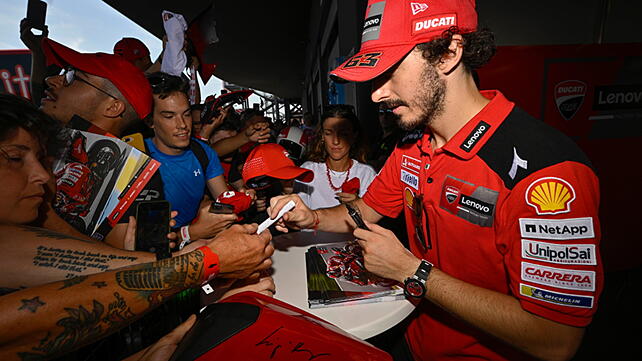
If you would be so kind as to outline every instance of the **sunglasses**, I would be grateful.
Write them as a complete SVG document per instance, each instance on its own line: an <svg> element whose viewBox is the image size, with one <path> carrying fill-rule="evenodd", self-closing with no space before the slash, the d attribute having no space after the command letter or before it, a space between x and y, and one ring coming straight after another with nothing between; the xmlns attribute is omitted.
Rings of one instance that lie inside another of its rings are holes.
<svg viewBox="0 0 642 361"><path fill-rule="evenodd" d="M420 193L420 195L413 195L413 202L412 209L414 218L415 236L422 246L424 251L432 249L432 245L430 236L430 232L427 217L424 217L425 213L425 210L423 206L423 197ZM424 224L426 229L424 230ZM424 236L425 233L428 236Z"/></svg>
<svg viewBox="0 0 642 361"><path fill-rule="evenodd" d="M80 77L78 77L76 73L77 69L72 67L68 67L63 70L61 74L64 78L64 86L69 86L76 80L77 80L86 84L105 94L114 99L118 99L118 98L102 89L97 86L92 84L88 81Z"/></svg>

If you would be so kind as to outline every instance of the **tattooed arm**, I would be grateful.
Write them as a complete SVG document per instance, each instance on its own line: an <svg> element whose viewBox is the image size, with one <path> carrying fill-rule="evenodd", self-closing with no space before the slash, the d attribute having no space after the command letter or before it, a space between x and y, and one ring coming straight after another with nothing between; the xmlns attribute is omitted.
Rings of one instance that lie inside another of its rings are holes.
<svg viewBox="0 0 642 361"><path fill-rule="evenodd" d="M3 270L0 274L0 287L10 288L31 287L51 282L115 269L156 260L154 254L143 252L134 252L116 249L102 243L92 242L40 228L21 226L10 226L0 225L0 242L3 250L0 254L0 262L3 266Z"/></svg>
<svg viewBox="0 0 642 361"><path fill-rule="evenodd" d="M122 328L185 288L197 286L202 282L204 272L203 265L204 255L200 249L180 256L152 263L148 263L117 270L75 278L70 286L62 281L23 290L0 297L0 360L18 359L27 360L53 358L92 342ZM267 231L258 236L253 234L258 229L256 225L235 225L224 231L207 246L219 256L220 276L243 278L271 265L267 260L274 250L270 244L271 237Z"/></svg>
<svg viewBox="0 0 642 361"><path fill-rule="evenodd" d="M63 281L19 291L0 298L0 324L4 325L0 331L0 360L19 359L26 360L55 357L89 343L114 332L132 322L179 291L189 287L198 285L203 275L203 255L200 250L188 254L154 263L143 264L120 270L79 277L70 287Z"/></svg>

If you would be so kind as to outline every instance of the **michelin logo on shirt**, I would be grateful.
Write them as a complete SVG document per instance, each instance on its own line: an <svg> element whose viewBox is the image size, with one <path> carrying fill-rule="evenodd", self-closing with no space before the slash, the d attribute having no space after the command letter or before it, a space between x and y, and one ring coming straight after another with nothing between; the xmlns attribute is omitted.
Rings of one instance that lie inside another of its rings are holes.
<svg viewBox="0 0 642 361"><path fill-rule="evenodd" d="M553 219L523 218L519 218L521 236L525 238L529 238L555 240L568 240L594 238L593 217L583 217L581 218Z"/></svg>
<svg viewBox="0 0 642 361"><path fill-rule="evenodd" d="M590 296L586 296L556 292L549 290L520 283L520 294L526 297L549 303L572 307L587 308L592 308L594 297Z"/></svg>

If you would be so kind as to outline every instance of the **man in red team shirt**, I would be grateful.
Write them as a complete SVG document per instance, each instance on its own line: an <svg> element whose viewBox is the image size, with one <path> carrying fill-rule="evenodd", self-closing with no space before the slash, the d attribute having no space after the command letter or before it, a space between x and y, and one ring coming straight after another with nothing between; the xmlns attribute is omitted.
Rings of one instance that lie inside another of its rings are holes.
<svg viewBox="0 0 642 361"><path fill-rule="evenodd" d="M472 73L494 55L494 37L488 30L477 30L477 16L473 0L391 1L369 0L360 51L330 73L332 77L349 81L372 81L372 100L391 109L402 128L421 130L413 142L398 145L363 198L351 204L361 215L370 230L357 229L345 206L311 211L295 196L272 198L270 214L273 218L288 200L294 199L297 207L283 217L278 228L310 228L338 232L352 231L364 249L365 266L372 273L404 283L407 298L419 300L418 311L406 330L404 343L393 351L397 359L443 360L476 358L491 359L569 359L574 355L593 316L604 281L598 246L600 234L598 218L599 190L597 178L584 154L565 136L518 108L498 91L478 91ZM404 211L411 251L404 248L395 234L373 223L385 216L395 217Z"/></svg>

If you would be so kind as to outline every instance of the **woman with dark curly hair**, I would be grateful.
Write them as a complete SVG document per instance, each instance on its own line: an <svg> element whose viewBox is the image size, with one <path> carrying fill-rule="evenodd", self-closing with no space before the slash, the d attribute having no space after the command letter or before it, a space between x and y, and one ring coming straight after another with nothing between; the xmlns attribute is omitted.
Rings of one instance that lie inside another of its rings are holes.
<svg viewBox="0 0 642 361"><path fill-rule="evenodd" d="M312 142L307 161L300 166L314 171L314 179L309 183L297 183L295 189L307 206L313 209L324 208L356 200L363 195L374 178L376 174L373 168L365 163L365 148L361 138L359 121L351 105L331 105L326 108L316 133L316 137Z"/></svg>

